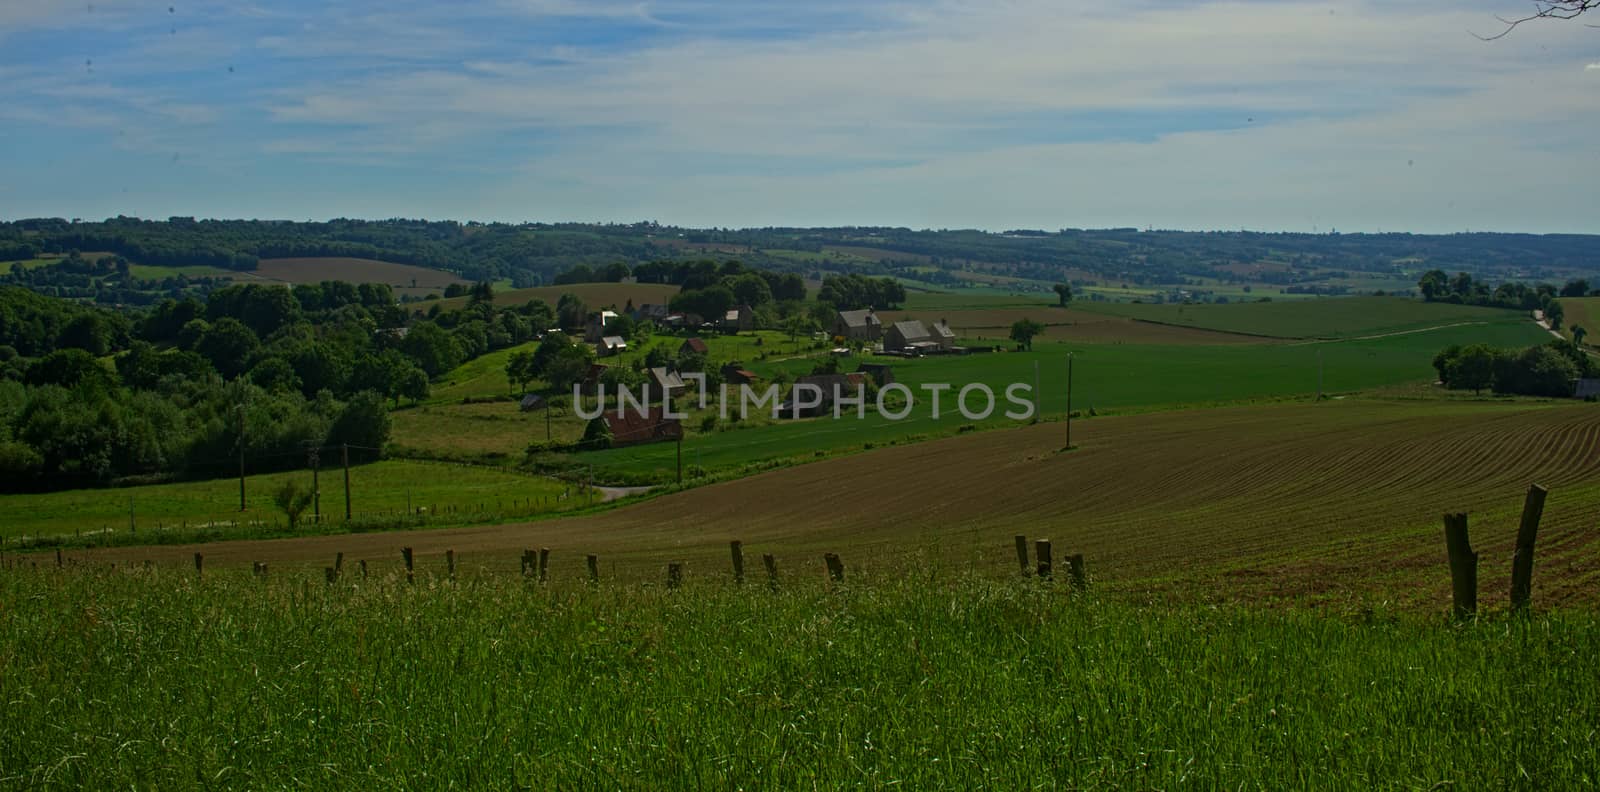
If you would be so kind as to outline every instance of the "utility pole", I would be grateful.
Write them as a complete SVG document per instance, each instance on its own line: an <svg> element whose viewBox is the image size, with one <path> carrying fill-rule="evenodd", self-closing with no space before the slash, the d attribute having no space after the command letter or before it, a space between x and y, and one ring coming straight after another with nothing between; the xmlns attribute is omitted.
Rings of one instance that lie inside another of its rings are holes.
<svg viewBox="0 0 1600 792"><path fill-rule="evenodd" d="M1067 384L1067 408L1066 431L1066 450L1072 449L1071 437L1072 415L1072 394L1073 372L1073 353L1069 352L1068 359Z"/></svg>
<svg viewBox="0 0 1600 792"><path fill-rule="evenodd" d="M344 473L344 488L346 520L348 522L351 518L351 502L348 443L341 444L341 454Z"/></svg>
<svg viewBox="0 0 1600 792"><path fill-rule="evenodd" d="M246 461L245 456L246 451L245 442L245 405L239 405L237 409L239 417L239 495L240 501L239 510L243 513L246 509L245 474Z"/></svg>
<svg viewBox="0 0 1600 792"><path fill-rule="evenodd" d="M314 522L320 524L320 494L319 477L320 447L308 446L309 462L313 471L313 498Z"/></svg>

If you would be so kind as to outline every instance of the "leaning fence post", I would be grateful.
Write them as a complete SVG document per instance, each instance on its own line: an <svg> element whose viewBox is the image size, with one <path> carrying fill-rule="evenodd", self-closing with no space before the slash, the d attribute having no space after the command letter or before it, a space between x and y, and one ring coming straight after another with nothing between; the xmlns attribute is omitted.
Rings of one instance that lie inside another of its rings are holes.
<svg viewBox="0 0 1600 792"><path fill-rule="evenodd" d="M667 570L667 584L668 588L676 588L681 585L682 577L682 565L679 563L669 563Z"/></svg>
<svg viewBox="0 0 1600 792"><path fill-rule="evenodd" d="M826 553L824 557L825 562L831 580L836 583L842 583L844 579L844 568L842 562L837 554L831 553Z"/></svg>
<svg viewBox="0 0 1600 792"><path fill-rule="evenodd" d="M1510 605L1513 610L1526 608L1531 598L1531 584L1535 543L1545 501L1548 490L1539 484L1533 484L1528 489L1517 535L1512 567L1512 579L1510 595Z"/></svg>
<svg viewBox="0 0 1600 792"><path fill-rule="evenodd" d="M1467 514L1457 513L1444 516L1447 550L1451 573L1454 614L1457 619L1472 618L1476 613L1478 554L1472 550L1469 539Z"/></svg>
<svg viewBox="0 0 1600 792"><path fill-rule="evenodd" d="M548 576L548 562L550 551L548 548L540 548L538 555L538 579L540 583L547 582Z"/></svg>
<svg viewBox="0 0 1600 792"><path fill-rule="evenodd" d="M1037 574L1040 579L1047 580L1052 580L1052 566L1051 543L1049 539L1041 539L1035 541L1035 554L1037 561Z"/></svg>
<svg viewBox="0 0 1600 792"><path fill-rule="evenodd" d="M1087 586L1086 574L1083 554L1073 554L1066 557L1071 585L1076 590L1084 590Z"/></svg>
<svg viewBox="0 0 1600 792"><path fill-rule="evenodd" d="M778 571L775 556L771 554L763 554L763 563L767 572L769 589L775 593L778 589L779 585L778 580Z"/></svg>
<svg viewBox="0 0 1600 792"><path fill-rule="evenodd" d="M1027 541L1025 535L1015 535L1014 539L1017 558L1022 575L1026 577L1029 573L1029 558L1028 554Z"/></svg>
<svg viewBox="0 0 1600 792"><path fill-rule="evenodd" d="M414 582L413 548L404 546L401 550L406 570L407 582Z"/></svg>
<svg viewBox="0 0 1600 792"><path fill-rule="evenodd" d="M599 583L598 556L594 554L589 554L585 557L588 569L590 583L595 584Z"/></svg>
<svg viewBox="0 0 1600 792"><path fill-rule="evenodd" d="M744 563L742 551L742 543L738 540L732 540L730 543L730 548L734 577L736 583L741 585L744 581Z"/></svg>

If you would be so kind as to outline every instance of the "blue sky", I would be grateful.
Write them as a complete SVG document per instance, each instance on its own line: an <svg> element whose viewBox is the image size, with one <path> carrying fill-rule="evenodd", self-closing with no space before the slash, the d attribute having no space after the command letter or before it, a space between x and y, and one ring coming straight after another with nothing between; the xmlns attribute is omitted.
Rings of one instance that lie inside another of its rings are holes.
<svg viewBox="0 0 1600 792"><path fill-rule="evenodd" d="M29 0L0 10L0 216L411 217L520 221L640 221L696 226L863 225L988 229L1128 226L1207 229L1600 232L1595 203L1600 174L1600 31L1575 23L1531 24L1494 43L1473 37L1498 31L1494 16L1524 10L1515 0L1394 3L1201 2L1092 4L1019 0L925 2L504 0L465 3L153 2Z"/></svg>

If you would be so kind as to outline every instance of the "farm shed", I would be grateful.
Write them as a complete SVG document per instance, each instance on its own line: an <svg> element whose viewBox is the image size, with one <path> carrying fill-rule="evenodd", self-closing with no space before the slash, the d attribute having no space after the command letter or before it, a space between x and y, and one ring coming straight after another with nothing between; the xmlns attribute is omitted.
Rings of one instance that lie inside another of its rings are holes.
<svg viewBox="0 0 1600 792"><path fill-rule="evenodd" d="M721 371L724 381L730 385L752 384L759 378L754 373L742 368L736 364L731 363L722 367Z"/></svg>
<svg viewBox="0 0 1600 792"><path fill-rule="evenodd" d="M691 354L705 355L709 354L709 349L705 342L699 337L692 337L685 340L678 350L678 355L681 356Z"/></svg>
<svg viewBox="0 0 1600 792"><path fill-rule="evenodd" d="M681 439L683 432L681 424L678 420L666 418L664 409L654 405L643 412L628 410L620 414L615 410L606 410L602 416L612 436L612 446L617 447Z"/></svg>
<svg viewBox="0 0 1600 792"><path fill-rule="evenodd" d="M618 318L618 314L612 311L606 310L589 315L585 328L585 341L592 343L600 342L606 337L605 332Z"/></svg>
<svg viewBox="0 0 1600 792"><path fill-rule="evenodd" d="M801 417L812 417L831 413L835 401L841 397L854 398L866 382L864 375L824 374L799 377L794 384L796 388L803 385L810 385L819 388L821 392L821 404L816 407L805 407L800 410ZM779 418L793 418L796 398L795 390L791 389L789 398L780 405Z"/></svg>
<svg viewBox="0 0 1600 792"><path fill-rule="evenodd" d="M720 324L720 329L725 332L734 333L755 329L755 316L753 307L748 304L744 304L728 311L724 316Z"/></svg>

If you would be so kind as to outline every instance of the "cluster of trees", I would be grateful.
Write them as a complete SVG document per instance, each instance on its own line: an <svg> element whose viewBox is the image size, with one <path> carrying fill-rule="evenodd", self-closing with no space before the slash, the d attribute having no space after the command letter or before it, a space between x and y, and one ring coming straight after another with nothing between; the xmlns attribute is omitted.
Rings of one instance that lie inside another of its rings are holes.
<svg viewBox="0 0 1600 792"><path fill-rule="evenodd" d="M582 283L621 282L633 273L626 262L615 262L601 267L592 267L587 264L579 264L555 277L553 283L557 285L562 285Z"/></svg>
<svg viewBox="0 0 1600 792"><path fill-rule="evenodd" d="M721 263L704 260L674 265L671 272L672 281L680 284L683 289L670 300L669 308L674 311L696 314L708 320L716 320L738 305L749 305L766 318L759 324L771 324L772 310L785 317L800 309L800 304L806 297L805 282L798 274L749 269L738 260ZM650 265L641 265L636 272L645 271Z"/></svg>
<svg viewBox="0 0 1600 792"><path fill-rule="evenodd" d="M270 460L288 452L303 462L305 446L341 441L380 449L387 438L385 403L427 398L430 379L490 350L527 342L555 322L555 310L538 300L510 309L495 309L491 287L474 287L466 306L448 310L435 303L427 319L406 316L388 286L330 281L287 288L253 283L214 290L207 299L168 299L149 309L119 312L0 286L0 380L5 386L5 404L0 406L0 470L11 487L90 485L133 475L197 475L218 459L237 454L239 432L234 411L246 405L246 455ZM580 320L586 308L574 298L562 307Z"/></svg>
<svg viewBox="0 0 1600 792"><path fill-rule="evenodd" d="M6 272L0 272L0 285L17 285L41 294L84 300L111 305L149 305L164 297L181 297L187 295L201 295L227 284L226 279L218 277L177 275L155 279L134 277L129 260L119 256L102 256L90 261L74 250L58 260L40 266L15 266Z"/></svg>
<svg viewBox="0 0 1600 792"><path fill-rule="evenodd" d="M1573 395L1573 379L1595 376L1597 369L1591 358L1570 341L1553 340L1549 343L1520 350L1495 348L1481 344L1465 346L1454 345L1439 352L1432 361L1441 382L1451 389L1472 390L1476 393L1489 388L1496 393L1556 397L1564 397Z"/></svg>
<svg viewBox="0 0 1600 792"><path fill-rule="evenodd" d="M1559 289L1551 284L1543 283L1531 285L1512 281L1503 282L1491 289L1488 282L1464 272L1449 277L1443 270L1434 269L1425 273L1418 281L1419 291L1425 301L1507 308L1521 310L1543 310L1554 328L1559 328L1564 314L1557 297L1581 297L1600 293L1590 290L1587 280L1581 279L1569 281Z"/></svg>
<svg viewBox="0 0 1600 792"><path fill-rule="evenodd" d="M856 274L839 275L824 278L817 300L829 304L838 310L858 310L868 308L883 310L896 308L907 299L904 287L892 278L871 278Z"/></svg>

